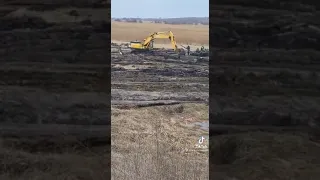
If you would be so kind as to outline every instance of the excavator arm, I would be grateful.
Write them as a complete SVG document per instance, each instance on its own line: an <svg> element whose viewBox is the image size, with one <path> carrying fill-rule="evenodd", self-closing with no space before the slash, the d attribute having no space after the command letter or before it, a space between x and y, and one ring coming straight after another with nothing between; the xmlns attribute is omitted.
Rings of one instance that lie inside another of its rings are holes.
<svg viewBox="0 0 320 180"><path fill-rule="evenodd" d="M176 52L177 48L177 47L174 35L172 35L174 34L170 31L166 32L158 32L154 33L147 37L143 43L143 46L148 48L149 47L152 40L157 39L164 39L168 38L170 41L172 45L172 47Z"/></svg>

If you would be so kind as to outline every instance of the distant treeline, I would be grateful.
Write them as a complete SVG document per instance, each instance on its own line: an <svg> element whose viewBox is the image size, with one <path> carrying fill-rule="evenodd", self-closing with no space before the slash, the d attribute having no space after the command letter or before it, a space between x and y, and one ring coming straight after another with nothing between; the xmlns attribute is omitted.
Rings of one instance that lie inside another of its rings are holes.
<svg viewBox="0 0 320 180"><path fill-rule="evenodd" d="M184 17L182 18L156 18L144 18L146 19L140 18L112 18L113 21L124 22L142 23L147 21L153 23L173 24L198 24L209 25L209 17Z"/></svg>

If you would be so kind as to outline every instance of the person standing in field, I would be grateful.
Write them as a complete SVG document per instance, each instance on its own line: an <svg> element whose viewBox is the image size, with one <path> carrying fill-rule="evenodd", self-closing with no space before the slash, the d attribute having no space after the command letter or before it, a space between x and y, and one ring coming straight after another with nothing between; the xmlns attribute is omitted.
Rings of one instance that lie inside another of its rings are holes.
<svg viewBox="0 0 320 180"><path fill-rule="evenodd" d="M186 49L187 49L187 54L190 55L190 46L188 45Z"/></svg>

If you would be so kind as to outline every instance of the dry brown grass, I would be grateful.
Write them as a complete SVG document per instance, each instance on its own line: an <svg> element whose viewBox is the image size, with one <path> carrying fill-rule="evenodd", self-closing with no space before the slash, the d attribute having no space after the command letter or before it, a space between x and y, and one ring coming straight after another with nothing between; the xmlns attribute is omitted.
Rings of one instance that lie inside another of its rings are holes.
<svg viewBox="0 0 320 180"><path fill-rule="evenodd" d="M208 152L197 151L194 147L199 136L208 134L209 133L198 128L186 126L186 122L199 122L208 121L208 106L204 105L189 104L183 106L183 108L175 106L159 107L154 107L138 109L112 109L112 116L112 179L122 180L159 179L208 179Z"/></svg>
<svg viewBox="0 0 320 180"><path fill-rule="evenodd" d="M128 42L135 40L142 40L146 38L150 34L154 32L167 31L171 30L175 34L176 40L178 44L182 44L205 45L209 45L209 26L203 25L175 25L165 24L143 23L138 23L116 22L113 21L111 25L111 40L124 41ZM169 41L156 40L155 43L159 42L168 43L169 45Z"/></svg>

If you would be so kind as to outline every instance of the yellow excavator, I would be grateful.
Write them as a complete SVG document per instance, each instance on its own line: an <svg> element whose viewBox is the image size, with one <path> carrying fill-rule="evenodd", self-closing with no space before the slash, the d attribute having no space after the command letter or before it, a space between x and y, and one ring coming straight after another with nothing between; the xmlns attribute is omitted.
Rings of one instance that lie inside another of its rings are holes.
<svg viewBox="0 0 320 180"><path fill-rule="evenodd" d="M167 32L156 32L148 36L143 42L137 41L132 41L131 40L129 48L130 47L132 51L137 52L143 52L151 50L153 47L153 43L154 39L164 39L168 38L170 40L173 49L176 53L178 50L174 35L172 35L174 34L170 31Z"/></svg>

